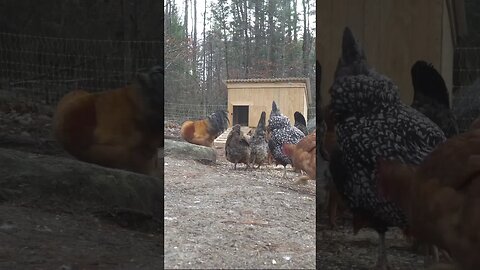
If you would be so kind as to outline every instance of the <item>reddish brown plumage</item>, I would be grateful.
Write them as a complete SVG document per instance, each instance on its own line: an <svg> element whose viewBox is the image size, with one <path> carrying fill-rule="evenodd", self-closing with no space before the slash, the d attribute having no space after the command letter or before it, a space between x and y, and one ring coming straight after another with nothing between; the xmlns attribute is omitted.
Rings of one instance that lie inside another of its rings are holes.
<svg viewBox="0 0 480 270"><path fill-rule="evenodd" d="M214 140L226 130L228 126L228 122L227 113L220 110L213 113L207 117L203 119L194 121L188 120L183 123L181 129L181 135L183 139L190 143L210 147L212 147Z"/></svg>
<svg viewBox="0 0 480 270"><path fill-rule="evenodd" d="M309 179L314 180L316 179L316 132L315 132L308 135L301 140L296 144L285 144L282 146L284 154L289 157L292 161L292 167L305 171L308 177L303 176L298 178L297 181L305 181Z"/></svg>
<svg viewBox="0 0 480 270"><path fill-rule="evenodd" d="M80 160L108 167L123 169L146 174L151 174L157 162L157 148L163 144L163 132L160 127L162 123L155 120L163 118L162 112L156 109L155 102L159 101L158 96L162 94L163 80L156 77L159 71L154 70L150 73L151 77L140 75L135 83L126 87L92 94L82 90L74 90L63 97L58 104L54 117L53 124L54 136L67 152Z"/></svg>
<svg viewBox="0 0 480 270"><path fill-rule="evenodd" d="M480 204L480 130L474 130L448 139L445 143L441 144L418 166L405 165L395 161L379 161L379 168L377 172L379 192L385 197L398 203L407 216L409 225L409 232L418 239L438 246L450 252L464 269L480 269L480 260L478 253L480 246Z"/></svg>

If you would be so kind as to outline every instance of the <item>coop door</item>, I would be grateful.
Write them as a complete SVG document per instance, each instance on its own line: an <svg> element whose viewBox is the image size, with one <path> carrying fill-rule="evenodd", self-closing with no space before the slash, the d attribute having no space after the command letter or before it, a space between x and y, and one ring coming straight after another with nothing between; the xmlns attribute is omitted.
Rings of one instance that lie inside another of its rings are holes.
<svg viewBox="0 0 480 270"><path fill-rule="evenodd" d="M239 124L242 126L248 126L249 112L249 106L233 106L233 125Z"/></svg>

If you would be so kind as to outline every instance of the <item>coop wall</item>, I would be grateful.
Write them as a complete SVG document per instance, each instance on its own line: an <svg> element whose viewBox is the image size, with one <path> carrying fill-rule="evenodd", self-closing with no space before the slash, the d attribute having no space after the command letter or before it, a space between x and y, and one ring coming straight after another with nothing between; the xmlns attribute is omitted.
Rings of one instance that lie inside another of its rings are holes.
<svg viewBox="0 0 480 270"><path fill-rule="evenodd" d="M307 111L308 107L306 93L306 83L230 83L227 85L228 91L228 108L230 124L231 126L233 123L233 106L249 106L249 116L248 123L249 127L256 127L262 111L266 111L267 121L271 111L272 101L275 101L283 114L284 114L290 119L293 125L294 119L294 111L300 111L307 119Z"/></svg>
<svg viewBox="0 0 480 270"><path fill-rule="evenodd" d="M331 100L327 90L332 86L334 73L341 51L341 40L344 27L349 26L357 38L363 45L369 64L377 70L394 80L400 88L402 100L410 104L413 98L413 91L410 72L411 66L418 60L424 60L433 64L442 74L445 79L448 89L452 88L452 76L453 50L451 30L447 7L444 0L427 0L423 1L411 0L358 0L354 1L342 0L319 0L317 14L318 25L317 30L317 58L322 66L322 80L321 85L322 103L326 104Z"/></svg>

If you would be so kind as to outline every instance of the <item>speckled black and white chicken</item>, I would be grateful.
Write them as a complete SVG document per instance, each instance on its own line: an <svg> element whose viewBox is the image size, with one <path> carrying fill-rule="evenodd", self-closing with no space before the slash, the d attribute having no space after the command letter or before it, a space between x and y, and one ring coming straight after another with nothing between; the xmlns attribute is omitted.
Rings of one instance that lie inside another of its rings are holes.
<svg viewBox="0 0 480 270"><path fill-rule="evenodd" d="M404 214L394 203L386 201L377 193L376 184L376 163L378 158L399 160L404 163L411 164L419 164L437 145L445 140L445 136L438 126L425 116L401 101L398 88L393 81L368 66L363 50L360 45L355 39L349 28L345 28L343 35L342 48L342 53L335 72L335 80L330 90L331 98L331 107L335 116L337 141L342 153L341 157L345 166L345 177L341 177L342 181L335 182L337 189L343 196L347 204L354 215L354 221L362 220L364 227L374 228L380 234L380 246L377 267L383 270L388 266L385 243L385 233L389 227L399 227L404 228L407 224Z"/></svg>
<svg viewBox="0 0 480 270"><path fill-rule="evenodd" d="M290 120L286 116L282 114L274 101L272 103L272 110L269 117L269 128L270 138L268 142L268 146L276 163L284 166L284 173L282 177L286 177L286 168L287 164L291 164L291 159L283 153L282 149L282 145L287 143L291 144L295 144L299 142L305 136L303 132L290 124Z"/></svg>
<svg viewBox="0 0 480 270"><path fill-rule="evenodd" d="M251 152L249 143L241 130L241 125L237 124L232 127L232 129L228 135L225 146L225 151L226 159L234 164L234 169L236 169L237 163L245 163L248 169L250 162L250 152Z"/></svg>
<svg viewBox="0 0 480 270"><path fill-rule="evenodd" d="M258 168L267 161L268 157L268 144L266 138L266 112L263 111L260 118L257 126L253 134L250 139L250 147L251 151L250 156L250 160L253 167L253 163L254 164L258 165L257 169Z"/></svg>
<svg viewBox="0 0 480 270"><path fill-rule="evenodd" d="M411 106L425 115L440 127L447 138L455 135L459 133L458 126L454 115L451 109L449 95L446 85L440 73L432 65L424 61L418 61L411 67L411 74L414 91L414 98Z"/></svg>

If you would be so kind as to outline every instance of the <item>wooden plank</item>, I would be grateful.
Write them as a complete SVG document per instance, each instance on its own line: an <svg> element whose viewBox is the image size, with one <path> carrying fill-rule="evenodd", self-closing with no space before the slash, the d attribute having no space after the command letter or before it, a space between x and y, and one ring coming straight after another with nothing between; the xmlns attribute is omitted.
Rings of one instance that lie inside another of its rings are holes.
<svg viewBox="0 0 480 270"><path fill-rule="evenodd" d="M321 85L322 105L327 104L330 100L328 90L333 82L333 75L340 55L341 45L341 36L345 25L349 25L357 38L362 44L365 50L368 62L378 71L388 76L399 85L401 98L407 103L411 102L413 95L410 70L414 62L421 59L431 62L437 67L441 67L442 51L442 20L444 0L367 0L357 1L341 0L337 1L320 0L317 8L322 26L317 34L318 46L317 57L322 66L322 80ZM321 17L332 19L329 22ZM444 54L449 51L445 49Z"/></svg>

